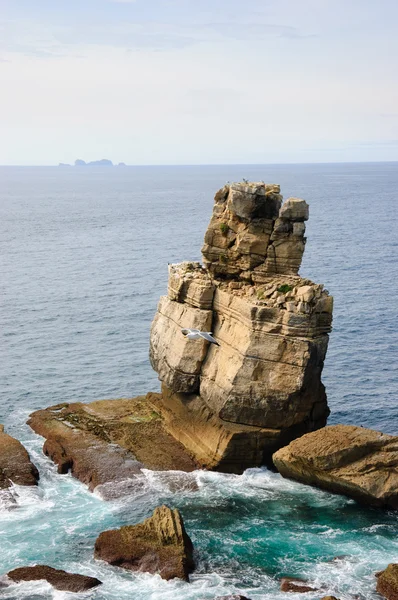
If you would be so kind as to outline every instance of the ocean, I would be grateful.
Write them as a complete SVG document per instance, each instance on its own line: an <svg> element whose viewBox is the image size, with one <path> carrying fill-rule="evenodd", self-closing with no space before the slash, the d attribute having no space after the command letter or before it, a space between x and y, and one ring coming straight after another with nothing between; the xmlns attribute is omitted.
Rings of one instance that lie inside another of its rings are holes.
<svg viewBox="0 0 398 600"><path fill-rule="evenodd" d="M279 576L307 577L323 591L305 594L311 600L331 593L341 599L376 598L374 573L398 559L397 513L361 507L354 501L291 482L265 469L250 469L240 476L198 471L192 474L144 472L145 484L138 497L120 489L120 498L107 502L68 475L58 475L54 466L41 452L43 440L24 425L30 412L56 403L135 396L159 389L159 382L148 361L149 331L159 297L167 290L167 263L201 259L200 251L213 204L214 192L228 181L247 179L281 184L282 195L304 197L310 205L306 249L300 274L326 286L335 299L334 320L323 376L331 412L329 423L357 424L398 435L397 302L398 293L397 226L398 163L365 164L262 165L158 167L0 167L0 422L27 447L42 476L37 489L15 487L19 505L11 511L6 496L0 498L1 558L0 575L17 566L43 564L96 576L104 582L100 588L74 598L165 600L211 600L218 595L240 592L253 600L283 600L289 596L279 591ZM180 509L196 549L197 568L191 583L163 581L160 577L126 572L93 560L94 540L101 531L144 519L162 502ZM73 597L40 582L0 588L0 598L28 600ZM183 489L175 493L175 480ZM192 479L198 488L192 492Z"/></svg>

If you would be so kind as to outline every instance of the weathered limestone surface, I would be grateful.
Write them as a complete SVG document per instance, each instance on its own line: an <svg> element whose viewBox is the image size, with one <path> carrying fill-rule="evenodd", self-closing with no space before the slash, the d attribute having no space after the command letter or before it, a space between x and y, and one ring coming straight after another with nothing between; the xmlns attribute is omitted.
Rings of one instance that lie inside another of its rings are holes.
<svg viewBox="0 0 398 600"><path fill-rule="evenodd" d="M31 461L28 453L21 443L17 440L4 432L4 427L0 425L0 489L9 488L13 483L24 486L30 486L37 485L39 477L39 473L36 467Z"/></svg>
<svg viewBox="0 0 398 600"><path fill-rule="evenodd" d="M210 347L202 367L201 375L200 394L210 408L224 420L270 428L290 427L309 419L315 423L319 420L323 424L328 413L325 390L320 377L327 348L328 337L324 333L330 329L331 314L315 313L318 302L323 302L327 296L323 290L310 285L297 285L287 294L276 292L277 296L269 301L265 298L262 287L256 289L256 296L251 295L252 286L244 286L236 291L226 284L220 284L216 291L213 305L214 311L214 321L213 330L220 347ZM306 288L313 296L310 302L305 302L308 312L302 312L301 288ZM292 313L282 306L287 303L291 305ZM273 281L271 289L283 286Z"/></svg>
<svg viewBox="0 0 398 600"><path fill-rule="evenodd" d="M48 566L42 565L23 567L17 568L7 573L8 577L15 582L27 581L46 580L56 589L61 591L76 592L83 592L98 586L103 583L96 578L79 574L69 573L62 570L58 570Z"/></svg>
<svg viewBox="0 0 398 600"><path fill-rule="evenodd" d="M275 466L283 476L323 488L331 492L343 494L368 504L398 509L398 437L385 434L365 428L346 425L329 426L301 437L275 453L273 459Z"/></svg>
<svg viewBox="0 0 398 600"><path fill-rule="evenodd" d="M226 472L241 473L247 468L266 464L273 466L270 458L275 450L284 445L288 444L291 440L307 431L306 425L301 425L280 429L264 428L229 422L223 420L213 413L199 395L176 393L163 384L161 393L149 393L146 400L162 415L164 428L177 440L183 445L202 467Z"/></svg>
<svg viewBox="0 0 398 600"><path fill-rule="evenodd" d="M308 206L304 200L293 198L288 199L283 206L279 185L243 182L224 186L216 195L212 218L205 236L205 243L202 249L205 265L214 276L236 277L251 281L259 281L268 275L276 273L297 274L300 266L305 244L305 228L304 221L308 219Z"/></svg>
<svg viewBox="0 0 398 600"><path fill-rule="evenodd" d="M198 340L194 344L180 333L182 328L192 328L204 331L209 331L212 323L212 311L192 307L188 304L178 302L162 296L158 306L158 310L152 325L151 334L150 360L153 366L158 373L160 378L169 386L179 392L197 391L199 387L199 376L202 363L206 355L208 343L204 339ZM168 352L162 352L163 348L168 348Z"/></svg>
<svg viewBox="0 0 398 600"><path fill-rule="evenodd" d="M169 266L168 296L161 298L151 329L150 360L163 384L163 399L156 402L171 434L178 439L208 468L231 468L237 454L237 439L241 440L241 450L253 466L270 459L271 451L297 436L325 426L329 410L321 377L332 319L333 299L323 287L297 275L304 249L305 220L309 218L309 207L303 199L289 198L283 205L279 185L246 182L225 186L216 194L213 214L206 235L203 249L204 267L197 263L184 263ZM182 327L212 332L219 345L210 344L205 340L188 340L181 334Z"/></svg>
<svg viewBox="0 0 398 600"><path fill-rule="evenodd" d="M183 519L177 509L172 510L164 505L155 509L153 515L138 525L121 527L120 529L107 531L100 534L95 543L95 558L101 559L120 567L134 571L144 571L159 575L166 580L178 578L188 581L190 573L194 568L192 543L185 530Z"/></svg>
<svg viewBox="0 0 398 600"><path fill-rule="evenodd" d="M179 469L192 472L199 465L186 451L183 446L164 430L160 417L146 401L144 396L133 399L95 401L89 404L76 403L59 405L32 413L28 422L34 431L47 439L42 450L58 465L58 471L63 474L69 471L92 490L98 485L113 481L119 481L139 475L143 466L157 470Z"/></svg>
<svg viewBox="0 0 398 600"><path fill-rule="evenodd" d="M398 600L398 564L391 563L382 571L376 574L377 579L377 583L376 588L377 592L389 600Z"/></svg>

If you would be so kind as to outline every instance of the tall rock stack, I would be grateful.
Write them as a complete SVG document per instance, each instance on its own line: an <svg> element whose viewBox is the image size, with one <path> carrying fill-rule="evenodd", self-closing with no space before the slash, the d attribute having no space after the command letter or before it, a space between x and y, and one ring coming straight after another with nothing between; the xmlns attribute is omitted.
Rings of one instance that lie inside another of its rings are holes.
<svg viewBox="0 0 398 600"><path fill-rule="evenodd" d="M333 300L323 286L297 276L305 245L305 222L308 218L308 205L303 199L289 198L283 205L279 186L244 182L225 186L216 193L213 213L202 250L204 265L186 262L169 266L168 295L161 298L151 329L150 360L162 383L162 394L148 394L148 399L161 414L166 428L204 467L235 472L270 462L272 453L295 438L325 425L329 411L321 375L331 327ZM210 344L205 339L189 340L181 332L182 327L212 332L219 345Z"/></svg>

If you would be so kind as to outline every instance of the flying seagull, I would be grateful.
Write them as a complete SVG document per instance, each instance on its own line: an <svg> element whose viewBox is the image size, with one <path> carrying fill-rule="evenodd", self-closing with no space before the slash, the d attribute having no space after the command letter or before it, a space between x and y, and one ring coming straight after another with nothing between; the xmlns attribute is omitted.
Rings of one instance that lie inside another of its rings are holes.
<svg viewBox="0 0 398 600"><path fill-rule="evenodd" d="M203 332L199 330L195 329L188 329L184 328L186 329L181 329L181 331L188 339L195 340L202 338L218 346L220 345L213 337L211 332Z"/></svg>

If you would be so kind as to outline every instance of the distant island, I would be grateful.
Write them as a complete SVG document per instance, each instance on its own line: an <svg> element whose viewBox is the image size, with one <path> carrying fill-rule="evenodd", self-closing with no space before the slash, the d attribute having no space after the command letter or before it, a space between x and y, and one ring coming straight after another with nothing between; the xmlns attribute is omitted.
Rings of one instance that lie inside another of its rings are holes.
<svg viewBox="0 0 398 600"><path fill-rule="evenodd" d="M127 165L123 162L118 163L118 165L114 165L112 161L108 159L103 159L87 162L81 159L77 159L74 164L74 166L78 167L95 166L104 166L111 167L116 166L123 167ZM71 167L72 165L65 163L59 163L58 167Z"/></svg>

